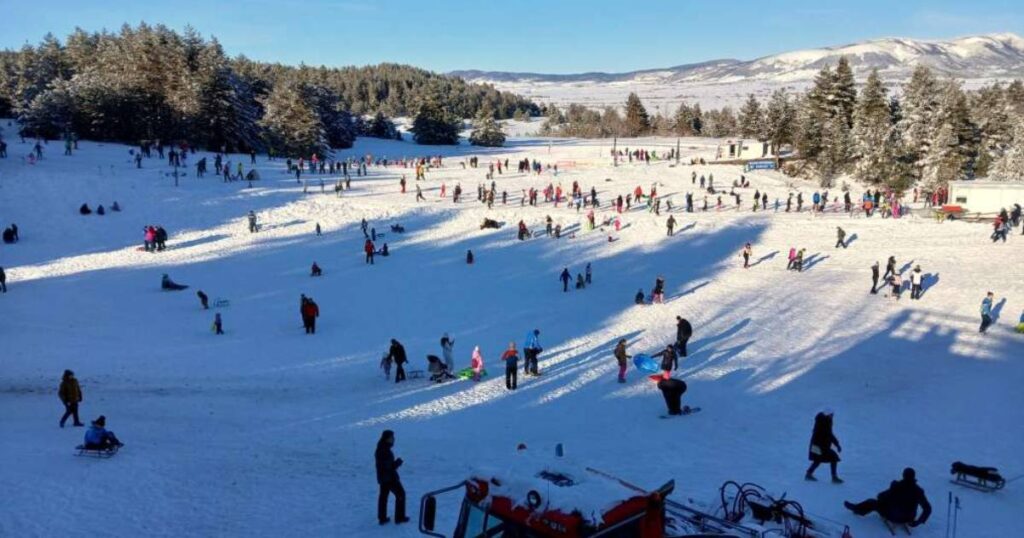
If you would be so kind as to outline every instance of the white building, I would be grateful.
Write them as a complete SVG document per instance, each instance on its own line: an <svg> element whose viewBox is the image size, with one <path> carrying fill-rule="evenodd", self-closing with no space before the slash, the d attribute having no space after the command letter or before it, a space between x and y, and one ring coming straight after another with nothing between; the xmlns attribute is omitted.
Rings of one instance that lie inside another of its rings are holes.
<svg viewBox="0 0 1024 538"><path fill-rule="evenodd" d="M717 149L716 160L744 160L770 158L774 156L769 143L755 140L744 140L727 140L719 145Z"/></svg>
<svg viewBox="0 0 1024 538"><path fill-rule="evenodd" d="M983 181L975 180L973 181L958 181L949 183L950 189L949 204L960 206L968 213L996 213L1005 208L1009 211L1015 203L1024 205L1024 182Z"/></svg>

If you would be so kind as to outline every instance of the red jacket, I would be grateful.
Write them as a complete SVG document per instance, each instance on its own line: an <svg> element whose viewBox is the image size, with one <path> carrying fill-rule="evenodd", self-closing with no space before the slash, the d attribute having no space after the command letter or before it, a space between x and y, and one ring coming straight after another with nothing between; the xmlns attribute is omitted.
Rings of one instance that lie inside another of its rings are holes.
<svg viewBox="0 0 1024 538"><path fill-rule="evenodd" d="M317 304L313 301L309 301L303 306L302 311L303 316L312 318L319 316L319 309Z"/></svg>
<svg viewBox="0 0 1024 538"><path fill-rule="evenodd" d="M374 253L375 249L374 245L371 240L367 240L364 245L364 249L365 253L369 254Z"/></svg>

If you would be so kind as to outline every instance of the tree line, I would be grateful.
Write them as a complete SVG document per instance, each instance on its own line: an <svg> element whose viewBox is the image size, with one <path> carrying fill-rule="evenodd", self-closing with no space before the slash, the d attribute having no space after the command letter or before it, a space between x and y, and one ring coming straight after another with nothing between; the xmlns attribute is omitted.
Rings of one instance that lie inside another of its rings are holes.
<svg viewBox="0 0 1024 538"><path fill-rule="evenodd" d="M842 57L835 66L824 66L807 92L791 94L784 89L776 90L764 103L751 94L738 111L728 107L703 112L698 104L681 104L673 117L649 116L638 96L630 93L622 113L611 107L599 111L573 104L563 111L549 106L542 132L547 135L585 137L632 137L650 135L742 137L768 142L774 151L793 149L798 160L788 171L819 179L823 186L831 186L837 177L848 173L867 183L903 190L920 181L934 187L950 181L983 177L1002 180L1024 180L1024 83L994 84L966 92L958 80L938 78L927 66L919 66L897 92L885 86L874 70L858 91L850 64Z"/></svg>
<svg viewBox="0 0 1024 538"><path fill-rule="evenodd" d="M119 32L87 32L78 28L62 42L49 33L38 45L0 52L0 116L19 118L25 136L56 138L67 136L134 143L144 140L183 141L207 149L232 151L267 150L282 154L306 154L351 146L356 136L399 137L391 117L416 115L425 104L440 103L446 116L470 119L485 110L499 119L540 114L538 106L523 97L482 84L474 84L409 66L393 64L337 68L286 65L253 61L243 56L229 58L215 38L206 39L189 27L180 33L161 25L151 26L144 23L137 26L123 25Z"/></svg>

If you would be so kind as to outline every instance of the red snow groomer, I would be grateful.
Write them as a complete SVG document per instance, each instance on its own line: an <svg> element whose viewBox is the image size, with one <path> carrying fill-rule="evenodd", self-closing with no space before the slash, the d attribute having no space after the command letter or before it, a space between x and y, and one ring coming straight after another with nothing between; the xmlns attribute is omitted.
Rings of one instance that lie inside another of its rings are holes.
<svg viewBox="0 0 1024 538"><path fill-rule="evenodd" d="M762 538L768 536L807 537L832 536L818 533L792 534L754 524L747 525L666 499L675 489L674 479L654 490L646 490L609 474L589 467L574 468L561 459L524 461L517 456L514 469L509 472L481 471L465 481L425 494L420 502L419 530L423 534L439 538L597 538L698 538L703 537ZM452 522L453 510L444 515L446 527L455 529L450 535L437 532L439 496L460 491L464 492L457 518Z"/></svg>

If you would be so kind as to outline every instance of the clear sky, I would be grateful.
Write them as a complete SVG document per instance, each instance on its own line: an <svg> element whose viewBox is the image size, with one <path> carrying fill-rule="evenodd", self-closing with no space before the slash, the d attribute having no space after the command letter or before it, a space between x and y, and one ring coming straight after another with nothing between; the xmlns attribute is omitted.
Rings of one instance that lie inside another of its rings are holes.
<svg viewBox="0 0 1024 538"><path fill-rule="evenodd" d="M242 54L258 60L333 66L387 62L405 63L437 71L468 69L570 73L586 71L613 72L662 67L722 58L748 59L789 50L839 44L879 37L945 38L984 33L1013 32L1024 36L1024 0L843 0L729 0L723 1L673 0L618 1L598 0L179 0L0 0L0 48L14 48L37 42L48 31L63 39L76 25L86 30L117 29L124 23L161 23L180 31L189 23L205 36L216 36L230 55Z"/></svg>

